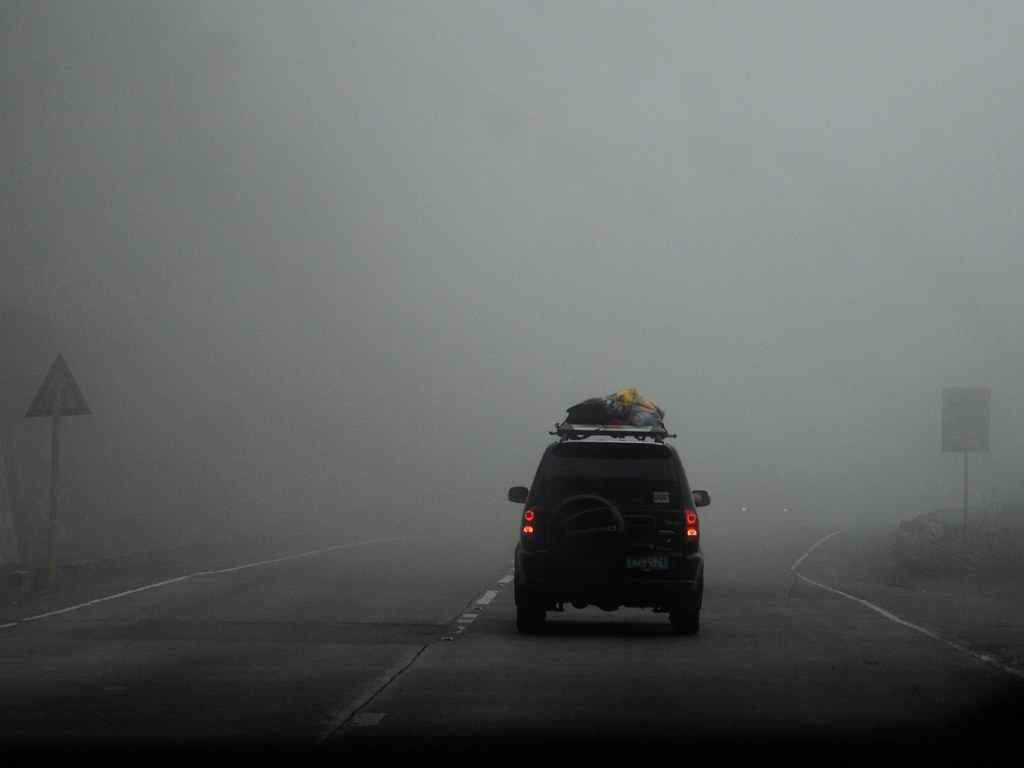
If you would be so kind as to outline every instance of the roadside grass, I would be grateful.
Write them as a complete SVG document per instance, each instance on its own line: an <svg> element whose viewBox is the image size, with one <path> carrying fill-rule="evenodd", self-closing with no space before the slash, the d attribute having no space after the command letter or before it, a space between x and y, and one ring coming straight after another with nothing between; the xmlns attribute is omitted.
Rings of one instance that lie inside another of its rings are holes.
<svg viewBox="0 0 1024 768"><path fill-rule="evenodd" d="M990 512L968 511L966 536L963 512L939 511L925 514L902 522L892 541L895 564L891 582L905 588L974 594L1017 602L1024 604L1024 500L1018 500Z"/></svg>
<svg viewBox="0 0 1024 768"><path fill-rule="evenodd" d="M982 597L999 599L1024 605L1024 578L1002 582L987 582L960 580L943 579L908 579L898 585L909 589L934 592L943 592L976 595Z"/></svg>

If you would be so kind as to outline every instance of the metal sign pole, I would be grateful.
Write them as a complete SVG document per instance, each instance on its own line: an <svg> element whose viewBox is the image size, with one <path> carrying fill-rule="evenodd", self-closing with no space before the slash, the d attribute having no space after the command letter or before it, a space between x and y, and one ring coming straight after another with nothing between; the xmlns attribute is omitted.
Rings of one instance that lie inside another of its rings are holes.
<svg viewBox="0 0 1024 768"><path fill-rule="evenodd" d="M51 462L48 551L48 580L51 585L56 581L56 556L59 486L59 430L63 388L59 387L54 389L53 402Z"/></svg>
<svg viewBox="0 0 1024 768"><path fill-rule="evenodd" d="M962 540L966 541L967 533L968 499L968 452L964 451L964 491L963 514Z"/></svg>
<svg viewBox="0 0 1024 768"><path fill-rule="evenodd" d="M973 452L989 453L991 449L991 391L986 387L943 387L942 434L942 452L964 452L964 476L962 542L967 539L968 507L968 453Z"/></svg>

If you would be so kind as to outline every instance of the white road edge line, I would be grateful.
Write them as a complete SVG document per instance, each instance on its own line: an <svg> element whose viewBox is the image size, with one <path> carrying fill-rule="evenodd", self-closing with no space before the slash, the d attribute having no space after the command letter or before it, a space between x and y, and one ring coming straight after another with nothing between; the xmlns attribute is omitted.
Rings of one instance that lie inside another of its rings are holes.
<svg viewBox="0 0 1024 768"><path fill-rule="evenodd" d="M800 556L791 567L794 576L809 584L857 602L874 611L891 621L916 631L945 645L957 651L968 655L975 659L1015 676L1024 679L1024 671L1005 664L989 655L982 653L975 652L937 635L927 629L912 623L869 601L813 580L799 573L799 568L814 549L827 540L842 531L835 531L821 539L809 548L807 552Z"/></svg>
<svg viewBox="0 0 1024 768"><path fill-rule="evenodd" d="M34 621L66 613L107 601L123 598L137 593L197 577L227 573L244 570L250 568L278 563L341 549L346 549L397 540L433 537L437 534L425 534L423 535L392 537L373 539L363 541L337 545L287 556L220 569L202 571L157 582L48 612L26 617L10 623L0 624L0 629L11 628L25 622Z"/></svg>

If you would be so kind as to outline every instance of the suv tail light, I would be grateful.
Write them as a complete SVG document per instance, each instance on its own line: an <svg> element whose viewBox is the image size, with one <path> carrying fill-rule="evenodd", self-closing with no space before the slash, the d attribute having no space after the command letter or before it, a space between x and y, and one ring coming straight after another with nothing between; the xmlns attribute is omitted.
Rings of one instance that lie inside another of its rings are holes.
<svg viewBox="0 0 1024 768"><path fill-rule="evenodd" d="M699 520L695 510L684 508L685 536L687 542L699 543Z"/></svg>
<svg viewBox="0 0 1024 768"><path fill-rule="evenodd" d="M523 511L522 518L521 531L523 535L531 535L535 532L534 523L536 512L536 507L528 507Z"/></svg>

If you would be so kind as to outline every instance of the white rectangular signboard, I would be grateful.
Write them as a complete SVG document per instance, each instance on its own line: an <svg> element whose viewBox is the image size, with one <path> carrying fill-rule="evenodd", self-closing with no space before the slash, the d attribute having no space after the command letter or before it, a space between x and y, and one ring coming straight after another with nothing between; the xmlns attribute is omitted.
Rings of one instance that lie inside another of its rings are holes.
<svg viewBox="0 0 1024 768"><path fill-rule="evenodd" d="M942 427L942 452L990 452L991 427L990 422L991 400L990 389L982 387L956 387L943 389Z"/></svg>

